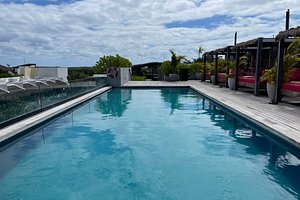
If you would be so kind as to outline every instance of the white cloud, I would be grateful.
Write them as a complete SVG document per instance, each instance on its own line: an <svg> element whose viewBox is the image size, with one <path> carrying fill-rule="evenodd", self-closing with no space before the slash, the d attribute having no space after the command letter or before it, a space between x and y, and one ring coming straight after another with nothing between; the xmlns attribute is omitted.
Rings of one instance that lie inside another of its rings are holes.
<svg viewBox="0 0 300 200"><path fill-rule="evenodd" d="M238 30L239 42L258 37L272 37L285 27L285 12L287 8L291 8L291 26L299 26L300 16L295 14L300 12L299 0L268 0L264 1L256 0L234 0L230 1L220 0L211 1L191 0L125 0L121 1L115 0L86 0L67 4L40 6L28 3L22 4L8 4L0 3L0 18L1 22L0 31L0 49L2 53L0 63L9 63L13 65L22 64L25 56L27 62L34 62L40 65L61 65L66 66L93 65L99 57L104 55L119 54L130 59L134 63L140 63L152 61L162 61L170 58L169 49L174 49L177 53L185 55L189 58L197 57L197 48L201 45L207 51L233 44L233 33ZM218 15L225 15L233 17L234 22L230 24L222 24L218 27L212 29L198 28L174 28L168 29L163 25L176 21L182 21L209 18Z"/></svg>

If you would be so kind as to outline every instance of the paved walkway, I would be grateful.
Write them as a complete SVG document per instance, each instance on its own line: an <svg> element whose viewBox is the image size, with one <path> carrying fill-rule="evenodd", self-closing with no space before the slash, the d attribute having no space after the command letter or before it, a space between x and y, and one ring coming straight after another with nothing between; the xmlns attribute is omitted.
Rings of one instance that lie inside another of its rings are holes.
<svg viewBox="0 0 300 200"><path fill-rule="evenodd" d="M192 88L207 97L212 99L234 111L239 113L245 116L256 123L264 126L270 130L275 134L281 138L287 141L300 149L300 107L295 106L288 104L281 103L276 105L268 104L269 101L267 97L259 97L255 96L251 93L230 90L227 88L221 88L208 83L204 83L199 81L175 82L149 81L132 81L125 84L125 87L158 87L167 86L171 87L182 86L188 86Z"/></svg>

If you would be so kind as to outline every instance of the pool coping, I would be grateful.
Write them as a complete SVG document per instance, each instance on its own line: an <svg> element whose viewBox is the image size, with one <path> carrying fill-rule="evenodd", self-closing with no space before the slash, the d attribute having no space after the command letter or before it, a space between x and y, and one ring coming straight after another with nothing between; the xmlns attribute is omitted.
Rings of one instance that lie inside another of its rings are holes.
<svg viewBox="0 0 300 200"><path fill-rule="evenodd" d="M20 121L8 126L1 129L0 130L0 147L1 147L18 137L22 135L22 133L29 129L31 129L35 127L40 124L50 120L60 114L64 113L73 108L105 92L110 90L113 87L109 86L108 86L101 88L84 95L77 98L64 103L50 109Z"/></svg>

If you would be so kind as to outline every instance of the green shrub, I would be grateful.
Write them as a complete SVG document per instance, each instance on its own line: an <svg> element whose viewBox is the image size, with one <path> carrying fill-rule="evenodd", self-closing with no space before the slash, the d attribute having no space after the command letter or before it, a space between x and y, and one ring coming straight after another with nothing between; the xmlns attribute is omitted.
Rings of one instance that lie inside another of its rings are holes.
<svg viewBox="0 0 300 200"><path fill-rule="evenodd" d="M160 68L161 72L165 75L169 75L171 72L171 61L165 61L161 64Z"/></svg>
<svg viewBox="0 0 300 200"><path fill-rule="evenodd" d="M96 63L94 67L95 74L96 73L106 73L107 69L111 67L131 67L132 65L132 64L128 59L124 58L117 54L116 56L106 56L100 57L98 61Z"/></svg>
<svg viewBox="0 0 300 200"><path fill-rule="evenodd" d="M11 75L7 73L0 73L0 78L4 78L11 77Z"/></svg>
<svg viewBox="0 0 300 200"><path fill-rule="evenodd" d="M93 68L91 67L71 67L73 68L68 68L68 77L67 77L69 81L76 80L84 79L89 77L93 76L94 72Z"/></svg>
<svg viewBox="0 0 300 200"><path fill-rule="evenodd" d="M145 81L146 79L146 77L144 76L133 76L135 75L131 76L131 80L134 81Z"/></svg>

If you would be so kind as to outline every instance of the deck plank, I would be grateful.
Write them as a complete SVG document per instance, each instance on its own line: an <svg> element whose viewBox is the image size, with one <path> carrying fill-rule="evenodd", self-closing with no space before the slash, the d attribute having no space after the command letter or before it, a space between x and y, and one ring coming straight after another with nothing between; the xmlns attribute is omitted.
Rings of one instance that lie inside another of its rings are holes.
<svg viewBox="0 0 300 200"><path fill-rule="evenodd" d="M128 87L141 87L145 88L150 87L177 87L188 86L192 88L200 93L229 108L242 114L253 121L266 127L274 131L274 135L275 134L300 149L300 125L299 121L300 117L300 107L295 106L290 104L282 103L276 105L270 104L268 98L265 96L260 97L255 96L251 93L238 91L229 90L228 88L221 88L217 86L211 84L193 80L192 81L182 82L145 81L130 81L123 86Z"/></svg>

